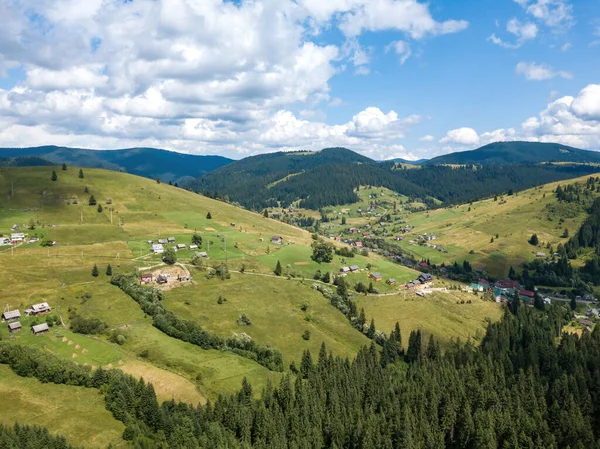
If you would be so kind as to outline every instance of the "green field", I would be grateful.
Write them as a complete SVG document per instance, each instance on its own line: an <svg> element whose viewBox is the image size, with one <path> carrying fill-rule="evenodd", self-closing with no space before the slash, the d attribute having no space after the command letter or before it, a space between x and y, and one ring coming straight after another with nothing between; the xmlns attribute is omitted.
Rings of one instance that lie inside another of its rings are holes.
<svg viewBox="0 0 600 449"><path fill-rule="evenodd" d="M385 280L372 283L383 294L393 294L407 281L414 279L418 273L373 253L345 259L336 255L331 264L318 264L311 260L310 233L257 214L152 180L100 169L84 169L85 179L77 178L78 169L58 170L58 182L50 181L51 167L0 169L0 190L10 193L14 183L14 195L0 195L0 234L9 235L14 224L31 236L57 241L57 246L43 247L38 243L0 248L0 269L4 276L0 288L1 306L22 311L33 303L48 301L67 326L54 326L47 335L35 337L28 331L35 318L22 318L23 331L9 337L4 326L0 330L5 339L43 349L58 356L94 367L119 369L154 383L159 400L175 399L195 404L238 390L245 376L258 394L270 379L276 384L283 374L272 372L252 360L228 352L204 349L168 336L154 327L135 301L110 283L105 269L109 263L114 273L126 273L136 269L160 272L163 268L160 255L151 255L147 241L170 237L189 246L194 231L202 235L201 251L209 252L201 270L190 265L194 251L178 251L178 258L191 272L193 282L165 292L165 307L181 317L198 322L205 329L225 338L244 331L259 344L268 344L282 351L286 369L293 360L298 364L305 348L316 355L323 340L335 355L351 357L370 340L351 326L346 317L311 287L316 270L337 274L342 266L358 265L361 270L345 278L352 288L357 282L370 283L369 274L378 270ZM398 318L405 333L418 326L445 341L452 337L465 338L483 327L485 318L498 319L501 310L494 304L453 305L427 298L427 307L416 307L417 301L398 302L397 296L369 297L355 296L370 318L375 318L378 329L388 333ZM73 311L84 317L97 317L109 327L106 333L95 336L76 334L68 329ZM208 279L208 269L226 263L231 273L230 280ZM241 313L251 317L252 326L241 326L236 322ZM87 204L91 194L104 206L102 212ZM283 266L283 275L277 278L272 272L278 260ZM283 245L271 244L272 235L282 236ZM372 195L382 189L361 189L361 195ZM399 282L393 288L383 282L391 276ZM121 346L108 335L124 335ZM91 277L92 266L99 267L99 277ZM66 436L77 436L77 430L65 429ZM382 198L398 198L386 190ZM310 331L310 340L301 338L306 329ZM222 304L216 303L220 295L228 300Z"/></svg>
<svg viewBox="0 0 600 449"><path fill-rule="evenodd" d="M110 412L105 409L103 396L95 389L87 389L83 387L49 384L44 384L36 379L19 377L7 366L0 364L0 422L10 425L16 423L42 426L48 428L50 432L65 436L71 445L95 448L106 448L110 443L114 446L124 444L121 436L125 427L124 424L114 419Z"/></svg>

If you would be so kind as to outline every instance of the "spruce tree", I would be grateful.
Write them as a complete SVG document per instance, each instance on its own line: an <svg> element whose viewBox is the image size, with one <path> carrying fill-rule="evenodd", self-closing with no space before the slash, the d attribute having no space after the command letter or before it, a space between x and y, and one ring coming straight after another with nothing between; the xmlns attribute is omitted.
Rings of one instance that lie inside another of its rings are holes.
<svg viewBox="0 0 600 449"><path fill-rule="evenodd" d="M95 199L94 195L91 195L89 199L88 204L91 206L95 206L97 203L96 199Z"/></svg>
<svg viewBox="0 0 600 449"><path fill-rule="evenodd" d="M62 166L62 170L65 171L67 170L67 166L66 163L63 163Z"/></svg>
<svg viewBox="0 0 600 449"><path fill-rule="evenodd" d="M112 268L110 264L108 265L107 266L106 271L106 275L108 276L112 276Z"/></svg>
<svg viewBox="0 0 600 449"><path fill-rule="evenodd" d="M373 339L375 339L374 338L376 334L376 329L374 321L374 319L372 319L366 335L367 335L368 338Z"/></svg>
<svg viewBox="0 0 600 449"><path fill-rule="evenodd" d="M282 267L280 261L278 260L276 264L276 266L274 270L274 274L277 276L281 276L282 274Z"/></svg>
<svg viewBox="0 0 600 449"><path fill-rule="evenodd" d="M58 178L57 175L56 171L53 170L52 172L51 179L53 181L57 181Z"/></svg>
<svg viewBox="0 0 600 449"><path fill-rule="evenodd" d="M413 363L421 360L422 354L422 349L421 334L420 329L416 331L411 331L409 338L408 348L406 354L406 359L407 363Z"/></svg>
<svg viewBox="0 0 600 449"><path fill-rule="evenodd" d="M91 273L93 277L98 277L99 275L99 271L97 266L96 263L93 267L92 271Z"/></svg>
<svg viewBox="0 0 600 449"><path fill-rule="evenodd" d="M84 177L84 173L82 169L81 170L80 168L78 177L81 179L85 178Z"/></svg>
<svg viewBox="0 0 600 449"><path fill-rule="evenodd" d="M212 219L212 214L211 216L210 210L207 214L206 219L210 219L208 220Z"/></svg>
<svg viewBox="0 0 600 449"><path fill-rule="evenodd" d="M300 368L300 373L302 377L302 378L306 379L309 375L312 370L313 370L313 366L312 357L310 352L308 349L303 352Z"/></svg>
<svg viewBox="0 0 600 449"><path fill-rule="evenodd" d="M101 204L98 204L97 210L100 214L103 210L103 208Z"/></svg>

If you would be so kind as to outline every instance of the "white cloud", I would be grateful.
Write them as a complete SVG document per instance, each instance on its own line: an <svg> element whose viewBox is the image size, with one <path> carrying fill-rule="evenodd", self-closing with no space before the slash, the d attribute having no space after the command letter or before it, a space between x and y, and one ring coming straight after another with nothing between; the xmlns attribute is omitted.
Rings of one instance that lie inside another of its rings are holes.
<svg viewBox="0 0 600 449"><path fill-rule="evenodd" d="M435 140L435 138L431 135L425 135L419 139L419 141L424 142L431 142Z"/></svg>
<svg viewBox="0 0 600 449"><path fill-rule="evenodd" d="M516 67L516 73L525 76L526 79L532 81L539 81L551 79L557 77L561 77L567 79L571 79L573 75L565 71L555 71L550 66L543 64L537 64L533 62L519 62Z"/></svg>
<svg viewBox="0 0 600 449"><path fill-rule="evenodd" d="M507 22L507 31L516 37L516 42L514 43L505 42L494 33L487 39L495 44L507 48L515 49L521 47L526 41L535 39L538 33L538 28L536 24L529 22L521 23L517 18L513 18Z"/></svg>
<svg viewBox="0 0 600 449"><path fill-rule="evenodd" d="M593 120L600 121L600 84L593 84L585 87L573 101L571 104L571 111L578 117L587 120Z"/></svg>
<svg viewBox="0 0 600 449"><path fill-rule="evenodd" d="M393 49L398 56L399 54L400 60L400 64L404 64L408 58L412 55L412 51L410 46L407 42L403 41L394 41L389 44L386 48L386 52Z"/></svg>
<svg viewBox="0 0 600 449"><path fill-rule="evenodd" d="M448 131L446 136L442 138L439 142L443 144L471 145L475 145L479 144L480 139L477 133L474 129L466 127L455 129Z"/></svg>
<svg viewBox="0 0 600 449"><path fill-rule="evenodd" d="M564 52L568 51L572 46L572 44L568 42L561 46L561 51Z"/></svg>
<svg viewBox="0 0 600 449"><path fill-rule="evenodd" d="M332 145L354 146L364 152L374 149L380 154L405 151L397 141L419 117L400 118L393 110L386 113L372 106L357 114L344 124L326 124L321 109L344 105L343 99L330 97L330 80L352 64L356 73L368 73L373 50L359 42L363 32L393 31L403 35L395 49L403 62L411 55L408 39L418 39L460 31L469 25L461 20L436 21L427 3L412 0L260 0L237 2L222 0L140 0L132 1L14 0L0 3L0 74L19 66L25 75L18 85L0 90L0 145L60 144L110 148L143 145L200 153L220 153L232 156L269 151L275 148L315 148ZM343 33L335 44L324 44L316 36L334 27Z"/></svg>
<svg viewBox="0 0 600 449"><path fill-rule="evenodd" d="M556 31L564 31L571 27L574 23L573 14L573 8L568 0L513 0L525 9L526 13Z"/></svg>

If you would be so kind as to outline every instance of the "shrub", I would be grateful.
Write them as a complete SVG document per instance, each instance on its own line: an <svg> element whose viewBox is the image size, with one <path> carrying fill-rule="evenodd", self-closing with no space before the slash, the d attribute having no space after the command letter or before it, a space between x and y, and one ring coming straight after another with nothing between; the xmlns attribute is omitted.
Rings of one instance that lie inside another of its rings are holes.
<svg viewBox="0 0 600 449"><path fill-rule="evenodd" d="M311 334L310 330L305 330L302 335L302 338L307 341L310 340L311 336Z"/></svg>
<svg viewBox="0 0 600 449"><path fill-rule="evenodd" d="M252 323L250 318L245 314L241 314L238 319L237 322L238 325L245 326L250 326Z"/></svg>

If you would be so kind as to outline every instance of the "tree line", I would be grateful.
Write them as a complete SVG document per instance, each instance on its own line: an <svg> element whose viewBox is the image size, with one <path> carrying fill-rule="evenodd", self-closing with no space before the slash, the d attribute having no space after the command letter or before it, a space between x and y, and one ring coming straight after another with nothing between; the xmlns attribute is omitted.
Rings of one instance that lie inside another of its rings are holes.
<svg viewBox="0 0 600 449"><path fill-rule="evenodd" d="M196 345L204 349L228 350L253 360L273 371L283 371L283 357L280 351L267 345L259 345L250 338L240 338L235 334L226 340L203 329L195 322L182 319L164 308L162 302L164 295L161 290L140 286L138 276L134 273L130 274L116 274L111 279L111 283L118 287L136 301L147 315L151 316L155 327L171 337Z"/></svg>

